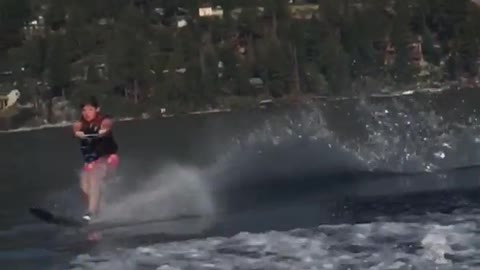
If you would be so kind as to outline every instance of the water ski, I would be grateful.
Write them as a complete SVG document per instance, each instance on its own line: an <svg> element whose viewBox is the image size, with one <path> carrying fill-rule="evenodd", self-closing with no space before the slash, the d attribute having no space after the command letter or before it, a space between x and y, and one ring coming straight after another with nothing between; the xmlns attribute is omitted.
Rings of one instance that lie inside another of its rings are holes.
<svg viewBox="0 0 480 270"><path fill-rule="evenodd" d="M83 221L71 217L56 215L49 211L45 209L39 208L30 208L30 213L37 218L47 223L66 227L87 228L90 230L102 230L114 228L135 226L147 224L162 223L175 222L191 220L196 220L206 218L207 216L195 214L190 214L159 218L147 219L141 220L119 221L121 220L113 221L107 221L87 223Z"/></svg>
<svg viewBox="0 0 480 270"><path fill-rule="evenodd" d="M47 223L61 226L72 227L82 227L86 225L88 224L82 221L71 217L56 215L49 211L45 209L39 208L30 208L29 211L32 215L41 220Z"/></svg>

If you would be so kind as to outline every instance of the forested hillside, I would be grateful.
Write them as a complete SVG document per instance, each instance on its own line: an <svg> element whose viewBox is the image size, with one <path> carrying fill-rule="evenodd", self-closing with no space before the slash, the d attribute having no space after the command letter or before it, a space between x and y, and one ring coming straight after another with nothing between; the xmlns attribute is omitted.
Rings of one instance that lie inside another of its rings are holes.
<svg viewBox="0 0 480 270"><path fill-rule="evenodd" d="M124 106L139 108L167 107L173 110L190 110L223 105L230 106L250 100L315 95L351 95L388 86L398 86L419 82L427 83L460 80L475 81L478 71L480 24L480 10L476 3L466 0L406 0L398 1L376 0L320 0L316 1L246 0L203 1L190 0L1 0L0 5L0 68L2 89L17 88L22 92L22 102L47 103L56 96L75 101L86 95L95 94L112 107L120 110Z"/></svg>

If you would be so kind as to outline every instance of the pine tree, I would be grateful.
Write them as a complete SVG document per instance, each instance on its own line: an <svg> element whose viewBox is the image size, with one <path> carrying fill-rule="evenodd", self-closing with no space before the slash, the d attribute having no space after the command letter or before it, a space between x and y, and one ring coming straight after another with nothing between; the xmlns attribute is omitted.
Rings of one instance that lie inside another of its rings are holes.
<svg viewBox="0 0 480 270"><path fill-rule="evenodd" d="M478 24L480 20L478 17L480 13L474 6L473 8L469 10L465 19L459 26L457 34L458 48L462 65L462 69L471 76L476 76L478 73L478 66L477 62L479 58L480 42L480 37L478 28Z"/></svg>
<svg viewBox="0 0 480 270"><path fill-rule="evenodd" d="M46 69L47 53L47 40L42 37L36 37L31 40L25 42L23 48L22 59L19 60L22 61L28 75L29 76L43 82L43 76Z"/></svg>
<svg viewBox="0 0 480 270"><path fill-rule="evenodd" d="M31 12L28 0L2 0L0 3L0 54L1 56L3 51L11 47L20 45L23 37L22 32L22 28L31 17Z"/></svg>
<svg viewBox="0 0 480 270"><path fill-rule="evenodd" d="M351 86L350 61L348 54L344 50L338 39L334 35L328 36L323 45L323 53L322 57L323 59L322 70L323 70L331 90L331 94L337 95L345 93L349 93L348 92Z"/></svg>
<svg viewBox="0 0 480 270"><path fill-rule="evenodd" d="M52 93L53 97L57 96L61 96L66 97L65 89L69 86L71 78L69 57L67 48L65 38L62 34L53 34L49 39L49 45L47 57L48 82L50 86Z"/></svg>
<svg viewBox="0 0 480 270"><path fill-rule="evenodd" d="M47 13L45 17L45 21L49 29L54 30L52 31L57 31L64 27L66 23L67 10L66 5L66 1L64 0L50 0L48 4L48 8Z"/></svg>
<svg viewBox="0 0 480 270"><path fill-rule="evenodd" d="M425 23L422 26L422 35L423 39L422 46L425 57L427 62L429 62L435 65L438 65L440 61L439 52L435 49L434 44L433 34L432 33Z"/></svg>
<svg viewBox="0 0 480 270"><path fill-rule="evenodd" d="M145 19L137 8L133 6L130 6L125 9L115 30L114 36L108 46L107 63L108 61L110 79L114 85L121 86L124 90L124 95L133 101L137 104L144 93L149 87L151 75L150 68L151 64L149 54L149 48L146 37L147 31Z"/></svg>
<svg viewBox="0 0 480 270"><path fill-rule="evenodd" d="M393 22L391 36L391 40L396 51L394 68L393 72L395 77L397 81L402 82L408 82L412 80L413 72L412 68L410 64L409 46L411 38L410 27L409 29L410 19L409 2L407 0L403 1L396 1L394 9L396 13Z"/></svg>

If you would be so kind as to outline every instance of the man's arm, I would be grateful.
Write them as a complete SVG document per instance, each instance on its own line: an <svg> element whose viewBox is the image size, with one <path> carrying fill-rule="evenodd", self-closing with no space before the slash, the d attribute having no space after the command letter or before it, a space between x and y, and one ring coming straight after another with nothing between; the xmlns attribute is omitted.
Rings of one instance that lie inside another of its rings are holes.
<svg viewBox="0 0 480 270"><path fill-rule="evenodd" d="M104 135L110 132L113 126L113 120L109 117L107 117L102 120L99 132L100 135Z"/></svg>
<svg viewBox="0 0 480 270"><path fill-rule="evenodd" d="M82 125L83 124L79 121L76 121L73 125L73 130L74 136L80 138L84 138L85 136L84 132L81 131Z"/></svg>

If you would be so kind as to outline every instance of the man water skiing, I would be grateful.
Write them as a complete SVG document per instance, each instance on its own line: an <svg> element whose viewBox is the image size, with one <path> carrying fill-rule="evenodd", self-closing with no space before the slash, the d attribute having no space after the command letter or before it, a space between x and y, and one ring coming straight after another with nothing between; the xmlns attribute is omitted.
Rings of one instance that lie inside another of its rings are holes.
<svg viewBox="0 0 480 270"><path fill-rule="evenodd" d="M84 161L80 182L81 188L88 206L88 210L82 218L86 222L90 222L93 217L98 214L98 209L101 193L101 182L117 169L119 159L117 154L118 146L114 138L112 129L113 123L111 118L101 114L99 105L96 98L92 97L80 105L81 111L81 115L80 120L74 123L73 128L74 136L80 140L80 146Z"/></svg>

